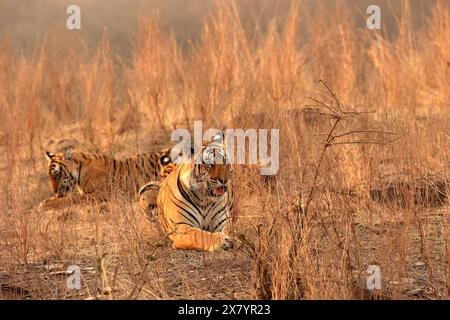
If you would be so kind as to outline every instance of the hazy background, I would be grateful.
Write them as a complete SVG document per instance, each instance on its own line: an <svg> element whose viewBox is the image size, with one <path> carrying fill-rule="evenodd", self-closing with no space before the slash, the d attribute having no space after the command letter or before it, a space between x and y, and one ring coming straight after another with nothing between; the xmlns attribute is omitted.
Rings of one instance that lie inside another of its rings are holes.
<svg viewBox="0 0 450 320"><path fill-rule="evenodd" d="M197 41L203 24L216 2L212 0L105 0L0 0L0 39L9 41L19 48L28 51L36 41L41 41L47 34L56 33L68 36L68 33L80 35L87 43L90 48L95 47L105 27L110 35L112 49L117 53L130 54L139 16L158 14L160 18L160 24L164 30L172 31L181 46L185 47L189 40ZM309 15L313 17L319 12L318 8L324 6L331 15L340 6L350 9L355 18L359 20L359 27L365 27L367 6L371 4L377 4L381 7L382 15L383 33L391 36L395 31L395 19L401 17L401 0L384 1L362 0L306 0L301 2L301 10L307 10ZM269 21L275 17L281 26L293 0L239 0L238 4L243 26L250 37L257 35L264 31ZM434 4L435 0L411 0L413 26L417 27L422 25L426 20L430 8ZM81 31L70 31L66 29L65 24L67 18L66 9L71 4L78 4L81 8ZM328 27L333 28L333 22Z"/></svg>

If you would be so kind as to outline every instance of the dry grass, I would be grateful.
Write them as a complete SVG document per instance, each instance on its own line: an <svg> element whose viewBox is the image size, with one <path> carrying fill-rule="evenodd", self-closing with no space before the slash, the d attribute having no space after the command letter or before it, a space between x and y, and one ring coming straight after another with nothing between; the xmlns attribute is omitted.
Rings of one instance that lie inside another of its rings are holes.
<svg viewBox="0 0 450 320"><path fill-rule="evenodd" d="M447 1L434 2L428 22L418 29L412 29L409 1L401 1L402 10L397 12L395 30L389 37L358 27L359 22L345 6L339 6L331 13L322 6L312 7L296 2L283 21L274 21L250 36L239 17L239 10L232 2L222 1L205 23L200 40L181 49L174 36L162 30L156 16L141 17L131 60L111 53L107 31L93 53L82 37L52 33L29 54L23 55L7 42L0 44L0 111L3 117L0 135L0 210L0 298L65 299L257 298L280 299L314 299L403 298L450 299L450 248L448 186L450 179L450 7ZM168 143L170 132L177 127L192 127L192 119L202 119L205 126L240 128L280 128L280 170L276 178L266 182L246 166L236 166L235 188L237 200L233 233L239 242L233 253L207 253L173 251L157 225L137 210L136 204L116 196L109 204L77 206L60 212L37 213L36 205L49 195L44 150L75 142L79 148L123 157ZM383 290L374 294L360 288L368 265L381 266ZM66 290L66 268L73 264L81 266L83 288L78 291ZM324 79L330 91L318 79Z"/></svg>

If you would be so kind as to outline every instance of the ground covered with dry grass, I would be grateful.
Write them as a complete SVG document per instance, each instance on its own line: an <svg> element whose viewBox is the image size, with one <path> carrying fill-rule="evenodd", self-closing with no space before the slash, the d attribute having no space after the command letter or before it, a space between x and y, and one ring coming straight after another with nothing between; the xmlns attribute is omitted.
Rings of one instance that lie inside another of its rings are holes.
<svg viewBox="0 0 450 320"><path fill-rule="evenodd" d="M447 1L427 1L431 8L427 22L418 27L412 24L409 2L403 0L389 35L361 28L359 18L345 5L337 5L331 10L302 6L302 0L293 5L285 19L275 20L250 35L242 26L238 5L225 0L216 6L206 21L199 40L181 47L172 35L161 30L157 16L140 17L131 59L112 53L107 32L95 50L91 50L77 34L52 34L25 55L4 40L0 48L0 111L3 116L0 137L0 297L4 299L137 299L219 298L310 299L450 299L450 207L448 198L450 175L450 8ZM99 152L121 158L168 145L171 131L179 127L192 129L194 119L202 119L205 128L280 128L280 169L276 177L264 179L250 166L234 166L236 201L232 230L237 245L232 252L205 253L173 250L156 222L138 210L136 202L116 194L109 203L80 205L58 211L37 212L39 202L50 196L44 150L56 151L70 144L84 151ZM380 266L383 289L370 291L364 288L368 265ZM67 269L71 265L79 265L83 277L81 290L66 289Z"/></svg>

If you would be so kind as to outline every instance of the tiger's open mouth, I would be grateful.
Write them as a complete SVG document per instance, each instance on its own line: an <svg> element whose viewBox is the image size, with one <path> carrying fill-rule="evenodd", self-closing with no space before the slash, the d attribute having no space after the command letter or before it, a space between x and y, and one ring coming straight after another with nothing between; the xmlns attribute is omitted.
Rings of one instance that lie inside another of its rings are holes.
<svg viewBox="0 0 450 320"><path fill-rule="evenodd" d="M217 187L213 189L213 195L217 197L222 196L226 191L226 187L224 186L219 186L221 187Z"/></svg>
<svg viewBox="0 0 450 320"><path fill-rule="evenodd" d="M227 186L224 184L219 184L215 183L213 184L209 184L207 189L208 191L209 196L214 197L218 197L222 196L226 193L227 189Z"/></svg>

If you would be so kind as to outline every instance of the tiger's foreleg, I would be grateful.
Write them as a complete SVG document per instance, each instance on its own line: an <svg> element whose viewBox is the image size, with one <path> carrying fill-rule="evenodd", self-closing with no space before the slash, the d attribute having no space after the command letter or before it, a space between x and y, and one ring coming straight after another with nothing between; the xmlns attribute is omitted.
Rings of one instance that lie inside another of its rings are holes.
<svg viewBox="0 0 450 320"><path fill-rule="evenodd" d="M233 248L233 244L229 236L222 232L210 232L186 225L178 225L173 232L169 234L169 238L171 239L173 248L176 249L201 250L202 251L214 251L218 249L222 249L228 251Z"/></svg>

